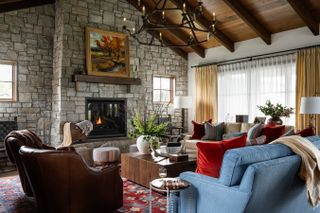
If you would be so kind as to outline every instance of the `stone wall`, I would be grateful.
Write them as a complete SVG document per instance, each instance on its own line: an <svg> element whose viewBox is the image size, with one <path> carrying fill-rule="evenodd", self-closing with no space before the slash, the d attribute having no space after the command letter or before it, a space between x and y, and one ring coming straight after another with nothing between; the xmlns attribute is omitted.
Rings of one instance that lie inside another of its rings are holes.
<svg viewBox="0 0 320 213"><path fill-rule="evenodd" d="M132 86L129 93L126 86L91 83L79 83L79 90L75 91L75 84L70 80L76 69L86 71L85 56L85 27L92 27L122 33L123 17L126 17L130 26L138 26L142 21L140 17L141 13L131 6L124 0L58 0L55 5L43 6L35 8L22 10L15 12L0 14L0 59L18 60L19 98L18 103L0 103L0 117L10 117L17 116L19 129L26 128L34 129L42 138L54 145L61 143L60 124L66 121L77 121L85 119L85 97L107 97L126 98L128 107L128 124L134 112L151 113L154 109L152 98L152 76L158 74L175 76L176 82L176 95L187 95L187 62L168 48L144 46L139 45L134 39L130 38L129 42L130 60L130 77L142 78L142 86ZM179 122L179 116L175 116L174 121ZM180 113L177 109L176 115Z"/></svg>
<svg viewBox="0 0 320 213"><path fill-rule="evenodd" d="M55 12L53 4L45 6L4 13L0 13L0 60L8 60L17 61L18 83L18 101L13 103L0 103L0 120L10 120L14 117L18 117L18 128L23 129L28 128L36 131L46 141L50 140L50 127L52 89L51 85L52 77L52 48L53 44L52 39L54 31L54 16Z"/></svg>
<svg viewBox="0 0 320 213"><path fill-rule="evenodd" d="M76 0L72 1L58 1L56 7L56 17L63 17L64 24L63 43L62 48L58 50L63 55L62 60L62 69L54 69L54 76L61 75L61 88L59 94L59 98L61 101L61 111L56 123L55 127L58 128L59 122L68 121L76 121L85 119L85 97L107 97L126 98L128 107L128 125L132 115L136 112L145 113L145 109L149 113L153 112L152 87L152 76L156 74L169 75L175 76L176 82L176 95L187 95L187 62L168 48L144 46L139 45L134 39L130 38L130 76L142 79L142 86L131 86L131 91L127 93L127 87L120 85L112 85L92 83L80 83L78 92L75 89L75 84L70 80L76 69L85 70L85 27L91 27L118 32L122 32L123 21L123 17L127 18L127 23L138 28L139 23L141 23L140 12L135 9L124 0L101 0L97 1L89 0L84 1ZM52 143L57 144L62 140L57 137L55 129L52 139ZM181 116L176 116L175 121L178 123L177 118ZM61 11L57 8L63 8Z"/></svg>

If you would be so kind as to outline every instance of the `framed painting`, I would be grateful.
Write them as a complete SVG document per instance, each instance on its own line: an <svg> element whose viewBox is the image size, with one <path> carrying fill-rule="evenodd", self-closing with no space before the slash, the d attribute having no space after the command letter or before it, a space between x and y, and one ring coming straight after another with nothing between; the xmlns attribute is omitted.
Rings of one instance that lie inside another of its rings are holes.
<svg viewBox="0 0 320 213"><path fill-rule="evenodd" d="M121 33L113 32L87 27L86 30L86 57L87 71L88 75L102 76L123 77L129 77L129 50L128 35Z"/></svg>

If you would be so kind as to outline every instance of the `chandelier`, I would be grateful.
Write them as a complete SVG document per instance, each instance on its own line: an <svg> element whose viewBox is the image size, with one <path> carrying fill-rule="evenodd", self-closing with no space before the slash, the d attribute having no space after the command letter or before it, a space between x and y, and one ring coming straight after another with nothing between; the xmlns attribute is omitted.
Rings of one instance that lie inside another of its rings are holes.
<svg viewBox="0 0 320 213"><path fill-rule="evenodd" d="M125 25L123 27L124 30L140 44L145 45L153 46L170 47L185 47L196 46L208 41L214 35L215 31L216 17L214 11L212 14L212 18L211 25L207 28L200 27L196 23L197 18L202 15L203 11L203 4L201 0L197 2L197 6L192 8L192 11L187 9L186 0L181 0L179 5L172 6L168 0L156 0L150 1L146 0L146 2L151 2L155 5L148 10L141 0L137 0L134 5L141 10L142 14L142 26L137 29L134 28L130 29ZM189 32L183 42L178 44L173 44L166 39L164 39L161 30L183 30ZM167 20L166 14L174 14L172 13L179 14L179 23L174 23L168 19ZM147 39L145 36L141 36L143 32L148 32L151 34L151 38ZM126 21L126 17L123 18L124 24ZM156 38L161 42L156 42L155 39ZM202 35L206 32L205 36Z"/></svg>

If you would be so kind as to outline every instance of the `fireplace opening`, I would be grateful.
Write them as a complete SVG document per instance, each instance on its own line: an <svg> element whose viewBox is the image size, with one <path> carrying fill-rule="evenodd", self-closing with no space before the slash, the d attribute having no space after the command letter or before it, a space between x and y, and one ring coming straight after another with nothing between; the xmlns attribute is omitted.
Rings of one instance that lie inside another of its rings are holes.
<svg viewBox="0 0 320 213"><path fill-rule="evenodd" d="M100 138L119 137L123 137L127 136L126 102L126 99L112 98L86 98L86 119L91 121L93 124L93 130L90 134L88 138Z"/></svg>

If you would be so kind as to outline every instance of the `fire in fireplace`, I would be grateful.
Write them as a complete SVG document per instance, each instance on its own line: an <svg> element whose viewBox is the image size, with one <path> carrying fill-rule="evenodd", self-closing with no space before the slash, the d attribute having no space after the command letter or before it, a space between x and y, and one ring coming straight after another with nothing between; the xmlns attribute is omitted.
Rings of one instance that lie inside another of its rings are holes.
<svg viewBox="0 0 320 213"><path fill-rule="evenodd" d="M126 103L126 99L110 98L86 98L86 119L91 121L93 124L93 131L90 133L89 138L99 138L118 137L122 137L127 135Z"/></svg>

